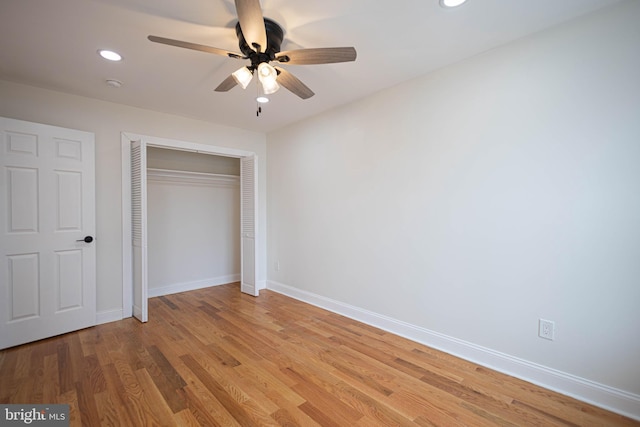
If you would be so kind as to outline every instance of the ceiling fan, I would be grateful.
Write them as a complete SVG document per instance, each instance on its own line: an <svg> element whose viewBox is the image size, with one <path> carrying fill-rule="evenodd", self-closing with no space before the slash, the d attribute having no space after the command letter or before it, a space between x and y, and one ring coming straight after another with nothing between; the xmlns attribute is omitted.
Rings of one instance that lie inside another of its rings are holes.
<svg viewBox="0 0 640 427"><path fill-rule="evenodd" d="M334 63L354 61L357 55L354 47L315 48L279 51L284 35L282 28L274 21L264 18L259 0L234 0L239 21L236 25L236 32L239 42L239 47L242 54L213 47L151 35L147 38L153 42L191 49L242 60L250 60L250 65L242 67L224 80L214 91L225 92L239 84L243 89L247 87L256 72L264 94L271 94L278 90L281 85L302 99L307 99L313 96L314 92L290 72L279 66L272 66L269 62L276 62L282 64L305 65Z"/></svg>

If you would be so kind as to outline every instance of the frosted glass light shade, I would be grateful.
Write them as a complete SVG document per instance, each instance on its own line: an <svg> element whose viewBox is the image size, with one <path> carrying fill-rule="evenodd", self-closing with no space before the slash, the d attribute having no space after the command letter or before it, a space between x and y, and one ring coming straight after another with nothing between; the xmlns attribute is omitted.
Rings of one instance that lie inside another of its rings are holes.
<svg viewBox="0 0 640 427"><path fill-rule="evenodd" d="M232 73L234 79L244 90L248 86L252 79L253 75L249 69L245 66Z"/></svg>
<svg viewBox="0 0 640 427"><path fill-rule="evenodd" d="M274 80L272 81L262 82L263 92L265 95L272 94L279 90L280 87L278 83Z"/></svg>
<svg viewBox="0 0 640 427"><path fill-rule="evenodd" d="M260 63L257 70L258 72L258 77L261 83L265 94L271 94L277 91L280 87L276 81L277 76L277 72L274 67L273 67L267 63Z"/></svg>

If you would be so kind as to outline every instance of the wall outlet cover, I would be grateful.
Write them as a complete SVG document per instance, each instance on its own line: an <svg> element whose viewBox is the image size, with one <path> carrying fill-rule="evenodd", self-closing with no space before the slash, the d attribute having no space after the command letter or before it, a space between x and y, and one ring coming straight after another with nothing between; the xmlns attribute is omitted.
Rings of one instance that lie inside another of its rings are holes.
<svg viewBox="0 0 640 427"><path fill-rule="evenodd" d="M549 340L555 340L555 322L549 320L543 319L539 319L539 329L538 333L539 337Z"/></svg>

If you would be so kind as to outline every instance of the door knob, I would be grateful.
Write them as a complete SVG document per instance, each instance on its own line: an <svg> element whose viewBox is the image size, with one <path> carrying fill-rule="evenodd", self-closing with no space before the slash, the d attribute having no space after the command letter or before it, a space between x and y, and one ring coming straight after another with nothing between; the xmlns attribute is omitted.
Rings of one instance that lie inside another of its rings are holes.
<svg viewBox="0 0 640 427"><path fill-rule="evenodd" d="M94 240L92 236L86 236L85 238L78 240L77 241L77 242L81 242L90 243Z"/></svg>

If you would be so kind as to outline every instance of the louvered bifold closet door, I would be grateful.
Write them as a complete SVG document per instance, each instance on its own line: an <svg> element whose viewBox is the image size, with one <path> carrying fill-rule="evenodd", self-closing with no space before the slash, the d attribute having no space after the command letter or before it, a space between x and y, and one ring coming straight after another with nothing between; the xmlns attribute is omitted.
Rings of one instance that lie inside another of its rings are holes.
<svg viewBox="0 0 640 427"><path fill-rule="evenodd" d="M257 218L256 213L258 205L257 200L257 156L249 156L241 159L241 291L258 297L257 274Z"/></svg>
<svg viewBox="0 0 640 427"><path fill-rule="evenodd" d="M141 141L133 141L131 145L132 220L132 251L133 315L142 322L148 321L147 302L148 293L147 288L147 207L146 144Z"/></svg>

